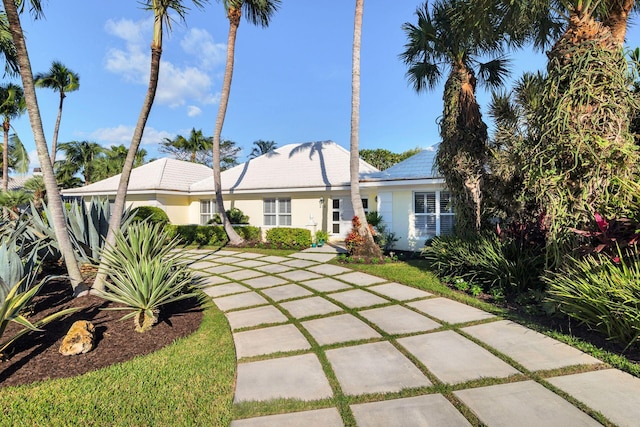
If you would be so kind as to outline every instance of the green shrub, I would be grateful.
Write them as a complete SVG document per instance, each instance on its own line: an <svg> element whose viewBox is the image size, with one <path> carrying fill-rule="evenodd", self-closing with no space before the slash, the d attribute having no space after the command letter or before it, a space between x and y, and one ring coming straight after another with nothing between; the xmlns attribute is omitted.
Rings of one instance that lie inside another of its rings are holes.
<svg viewBox="0 0 640 427"><path fill-rule="evenodd" d="M170 238L177 237L180 243L186 245L195 244L201 246L209 245L212 246L223 246L229 241L224 230L223 226L217 225L169 225L164 227ZM233 226L237 233L246 240L252 242L259 241L261 236L260 228L252 226Z"/></svg>
<svg viewBox="0 0 640 427"><path fill-rule="evenodd" d="M600 254L589 255L579 260L573 259L566 266L544 278L548 285L548 301L558 304L558 309L573 318L604 334L610 339L626 346L637 345L640 328L640 256L637 252L621 255L614 259L608 256Z"/></svg>
<svg viewBox="0 0 640 427"><path fill-rule="evenodd" d="M281 248L292 248L297 249L310 247L312 242L310 230L299 228L286 228L272 228L267 231L266 236L266 241Z"/></svg>
<svg viewBox="0 0 640 427"><path fill-rule="evenodd" d="M442 236L432 239L421 253L428 260L431 267L440 278L457 277L467 282L479 285L485 293L494 293L497 289L509 299L515 299L519 297L540 296L545 287L541 279L545 265L544 253L541 247L524 245L512 238L499 238L493 234L489 234L467 239L450 236Z"/></svg>
<svg viewBox="0 0 640 427"><path fill-rule="evenodd" d="M315 237L318 242L322 241L327 242L329 237L328 232L327 232L323 230L319 230L315 233Z"/></svg>
<svg viewBox="0 0 640 427"><path fill-rule="evenodd" d="M249 242L259 242L261 239L261 231L259 227L251 226L234 226L234 228L242 238Z"/></svg>
<svg viewBox="0 0 640 427"><path fill-rule="evenodd" d="M249 217L243 213L240 209L236 208L230 208L232 209L226 211L226 214L231 224L249 224Z"/></svg>
<svg viewBox="0 0 640 427"><path fill-rule="evenodd" d="M170 222L168 216L165 211L158 207L150 206L141 206L136 208L133 213L133 221L138 222L146 220L152 223L158 223L167 224Z"/></svg>

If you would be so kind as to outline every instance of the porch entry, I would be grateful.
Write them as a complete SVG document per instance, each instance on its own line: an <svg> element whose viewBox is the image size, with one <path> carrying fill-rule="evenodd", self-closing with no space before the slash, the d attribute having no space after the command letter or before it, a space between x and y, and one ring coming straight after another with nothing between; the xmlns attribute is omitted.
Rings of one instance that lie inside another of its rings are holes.
<svg viewBox="0 0 640 427"><path fill-rule="evenodd" d="M354 212L350 196L333 198L332 197L331 214L331 227L330 232L332 233L332 237L342 239L346 238L351 229L351 222L354 216ZM369 213L369 207L368 198L363 198L362 201L365 213Z"/></svg>

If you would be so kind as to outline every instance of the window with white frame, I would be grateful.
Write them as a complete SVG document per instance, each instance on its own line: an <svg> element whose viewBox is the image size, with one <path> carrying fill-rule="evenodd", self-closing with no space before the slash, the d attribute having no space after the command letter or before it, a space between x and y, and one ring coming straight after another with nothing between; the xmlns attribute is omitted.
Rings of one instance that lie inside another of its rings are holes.
<svg viewBox="0 0 640 427"><path fill-rule="evenodd" d="M206 225L210 221L217 212L216 208L216 204L215 200L207 199L200 199L200 225Z"/></svg>
<svg viewBox="0 0 640 427"><path fill-rule="evenodd" d="M263 200L263 209L264 219L263 221L265 226L291 226L291 198L272 198Z"/></svg>
<svg viewBox="0 0 640 427"><path fill-rule="evenodd" d="M427 237L433 237L439 235L448 235L453 233L455 215L453 210L452 197L449 192L436 191L434 192L414 192L414 227L417 234Z"/></svg>

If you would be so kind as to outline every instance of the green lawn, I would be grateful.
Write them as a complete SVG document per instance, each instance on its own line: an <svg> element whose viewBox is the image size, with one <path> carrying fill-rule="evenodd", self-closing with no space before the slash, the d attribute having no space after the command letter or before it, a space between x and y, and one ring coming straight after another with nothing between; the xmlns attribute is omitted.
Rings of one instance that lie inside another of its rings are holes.
<svg viewBox="0 0 640 427"><path fill-rule="evenodd" d="M232 338L225 316L216 307L210 307L205 310L202 324L197 332L153 354L136 358L131 361L115 365L74 378L54 380L30 385L0 389L0 426L74 426L81 425L104 426L134 426L147 425L170 426L228 426L231 420L233 391L236 362Z"/></svg>

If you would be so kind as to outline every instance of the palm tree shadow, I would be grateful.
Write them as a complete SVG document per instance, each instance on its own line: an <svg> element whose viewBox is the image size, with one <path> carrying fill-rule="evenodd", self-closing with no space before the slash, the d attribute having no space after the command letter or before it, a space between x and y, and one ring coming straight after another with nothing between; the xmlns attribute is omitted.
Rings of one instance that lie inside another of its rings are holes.
<svg viewBox="0 0 640 427"><path fill-rule="evenodd" d="M229 193L232 194L234 193L234 190L238 188L242 182L248 171L250 164L257 159L263 157L270 158L281 155L276 150L272 150L256 158L247 160L242 166L242 170L236 181L229 189Z"/></svg>
<svg viewBox="0 0 640 427"><path fill-rule="evenodd" d="M290 158L304 151L309 150L309 159L313 158L314 154L318 154L320 162L320 165L323 183L325 184L325 189L329 190L331 188L331 184L328 179L325 160L323 152L323 146L333 144L333 141L315 141L317 142L312 142L300 144L291 151L289 155Z"/></svg>

